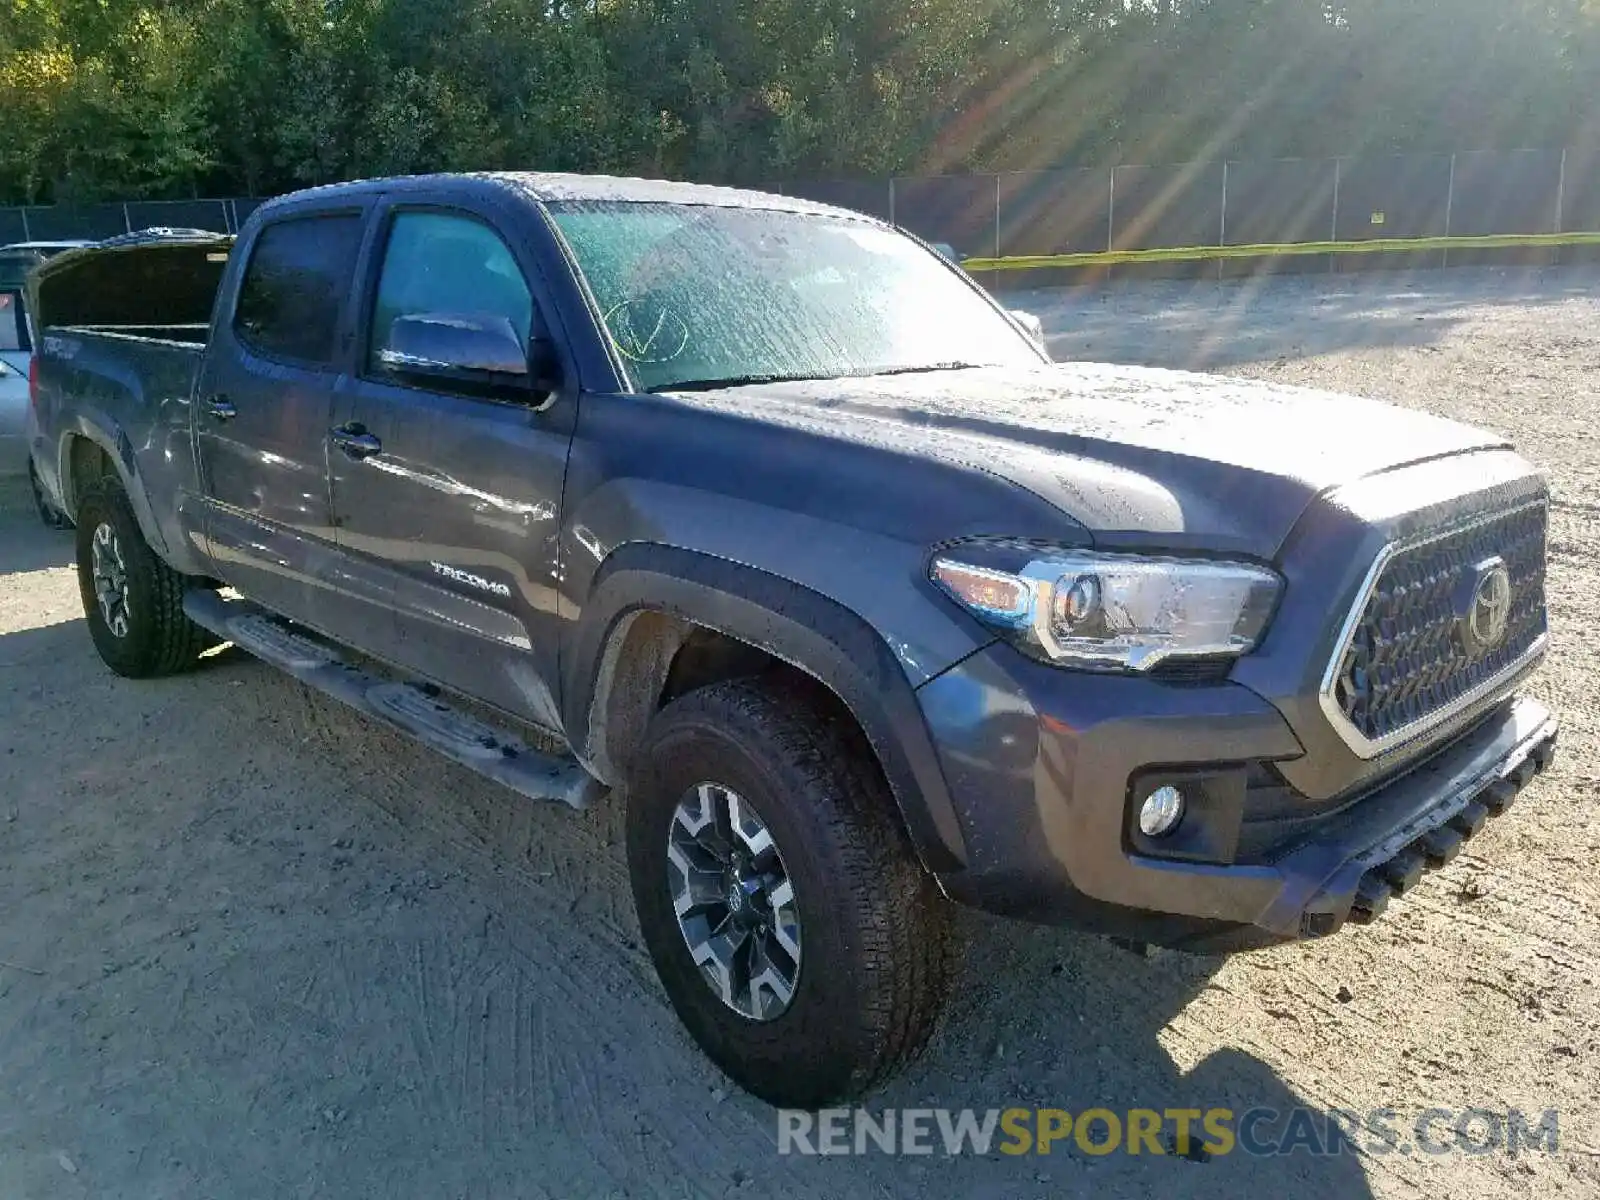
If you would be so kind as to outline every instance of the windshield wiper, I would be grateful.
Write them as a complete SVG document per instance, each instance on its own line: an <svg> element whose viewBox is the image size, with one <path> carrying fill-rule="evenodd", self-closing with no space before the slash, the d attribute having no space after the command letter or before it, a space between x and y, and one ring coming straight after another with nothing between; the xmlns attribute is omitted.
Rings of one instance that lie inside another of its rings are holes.
<svg viewBox="0 0 1600 1200"><path fill-rule="evenodd" d="M861 373L866 377L904 375L922 373L931 373L950 370L980 369L986 364L980 364L961 361L950 361L919 366L899 367Z"/></svg>
<svg viewBox="0 0 1600 1200"><path fill-rule="evenodd" d="M647 389L652 393L671 392L700 392L764 384L879 377L956 370L981 369L986 365L961 361L949 361L933 364L817 374L790 374L762 373L675 382Z"/></svg>
<svg viewBox="0 0 1600 1200"><path fill-rule="evenodd" d="M756 373L752 374L705 379L677 381L647 389L651 393L674 392L701 392L765 384L813 381L838 378L836 374L799 374Z"/></svg>

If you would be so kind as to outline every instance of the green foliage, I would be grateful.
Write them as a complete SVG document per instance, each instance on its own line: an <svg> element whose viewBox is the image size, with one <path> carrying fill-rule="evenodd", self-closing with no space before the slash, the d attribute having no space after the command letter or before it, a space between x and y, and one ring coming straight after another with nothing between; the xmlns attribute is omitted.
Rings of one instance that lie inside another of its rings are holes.
<svg viewBox="0 0 1600 1200"><path fill-rule="evenodd" d="M1033 168L1069 164L1549 145L1594 140L1593 97L1600 94L1600 3L1595 0L825 0L46 0L0 0L0 203L270 192L341 178L416 171L508 167L659 173L715 181L766 183L784 178Z"/></svg>

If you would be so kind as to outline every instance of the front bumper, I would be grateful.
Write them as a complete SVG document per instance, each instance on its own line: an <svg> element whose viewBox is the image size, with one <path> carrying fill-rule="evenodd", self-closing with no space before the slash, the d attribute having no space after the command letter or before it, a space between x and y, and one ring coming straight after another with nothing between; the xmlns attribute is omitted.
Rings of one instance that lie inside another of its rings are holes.
<svg viewBox="0 0 1600 1200"><path fill-rule="evenodd" d="M1152 768L1195 771L1295 760L1305 752L1277 709L1245 687L1230 683L1196 686L1109 675L1090 678L1032 662L1006 646L993 646L925 685L918 693L963 830L967 854L965 868L939 874L940 884L952 899L989 911L1191 950L1220 953L1327 934L1380 916L1390 895L1413 886L1425 868L1444 864L1553 757L1557 722L1545 707L1527 698L1503 700L1478 715L1440 748L1356 798L1306 803L1300 817L1271 827L1286 831L1264 839L1241 839L1228 862L1176 860L1138 852L1128 832L1130 782Z"/></svg>

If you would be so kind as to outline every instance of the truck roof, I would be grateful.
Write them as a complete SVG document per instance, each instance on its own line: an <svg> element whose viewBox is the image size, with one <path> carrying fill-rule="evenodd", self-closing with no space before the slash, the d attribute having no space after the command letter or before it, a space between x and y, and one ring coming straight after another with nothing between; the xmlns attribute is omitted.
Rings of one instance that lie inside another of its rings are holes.
<svg viewBox="0 0 1600 1200"><path fill-rule="evenodd" d="M268 214L275 210L311 202L319 206L338 198L437 190L443 187L473 191L508 190L535 202L612 201L679 204L762 209L864 219L860 213L800 198L753 190L665 180L561 173L521 172L490 172L466 174L440 174L376 179L328 185L300 191L266 202L259 211Z"/></svg>

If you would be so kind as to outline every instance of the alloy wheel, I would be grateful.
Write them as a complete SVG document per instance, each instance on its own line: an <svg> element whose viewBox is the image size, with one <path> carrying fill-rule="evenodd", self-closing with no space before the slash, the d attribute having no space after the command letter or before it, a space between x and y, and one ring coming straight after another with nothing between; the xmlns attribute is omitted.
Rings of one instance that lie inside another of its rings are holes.
<svg viewBox="0 0 1600 1200"><path fill-rule="evenodd" d="M680 931L707 984L727 1006L754 1021L771 1021L787 1012L796 991L801 963L801 927L796 893L779 849L764 821L744 798L725 786L706 781L686 794L675 809L668 834L668 879Z"/></svg>
<svg viewBox="0 0 1600 1200"><path fill-rule="evenodd" d="M91 572L99 609L105 625L117 638L125 638L129 633L131 616L128 577L119 537L110 523L102 523L93 531Z"/></svg>

